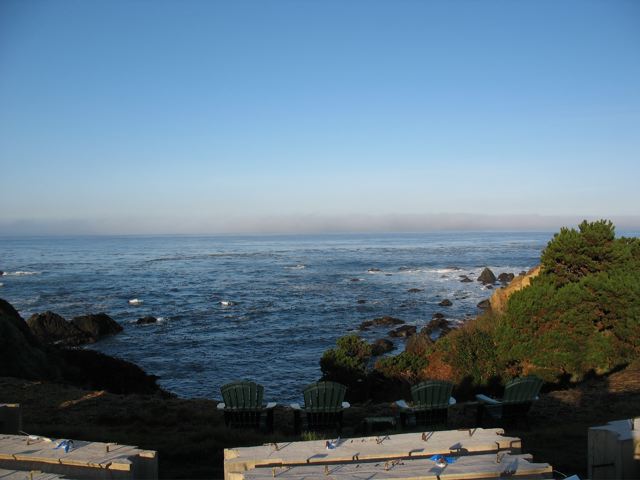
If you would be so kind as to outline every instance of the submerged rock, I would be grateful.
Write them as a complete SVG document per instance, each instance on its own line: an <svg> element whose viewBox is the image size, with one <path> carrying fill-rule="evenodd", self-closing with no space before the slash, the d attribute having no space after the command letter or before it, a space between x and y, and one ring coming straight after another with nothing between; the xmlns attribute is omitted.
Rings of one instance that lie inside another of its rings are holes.
<svg viewBox="0 0 640 480"><path fill-rule="evenodd" d="M400 325L405 323L404 321L394 317L388 316L376 318L375 319L362 322L359 326L359 330L365 330L371 327L387 326Z"/></svg>
<svg viewBox="0 0 640 480"><path fill-rule="evenodd" d="M490 269L486 267L481 273L477 280L477 281L481 282L486 285L487 284L492 284L496 282L496 278L494 274Z"/></svg>
<svg viewBox="0 0 640 480"><path fill-rule="evenodd" d="M394 343L387 339L379 339L371 344L372 350L372 355L377 356L387 353L395 349Z"/></svg>
<svg viewBox="0 0 640 480"><path fill-rule="evenodd" d="M452 304L451 300L447 299L445 299L438 303L439 306L452 306Z"/></svg>
<svg viewBox="0 0 640 480"><path fill-rule="evenodd" d="M146 317L139 318L136 322L136 324L151 324L159 322L157 321L159 320L155 317L151 316L144 316Z"/></svg>
<svg viewBox="0 0 640 480"><path fill-rule="evenodd" d="M358 299L356 303L359 304L364 304L368 301L365 299Z"/></svg>
<svg viewBox="0 0 640 480"><path fill-rule="evenodd" d="M432 319L440 319L445 318L445 315L439 312L437 312L432 315Z"/></svg>
<svg viewBox="0 0 640 480"><path fill-rule="evenodd" d="M460 282L464 283L468 283L473 281L466 275L460 275L461 280L460 281Z"/></svg>
<svg viewBox="0 0 640 480"><path fill-rule="evenodd" d="M408 293L418 293L423 291L423 289L416 288L412 288L408 290Z"/></svg>

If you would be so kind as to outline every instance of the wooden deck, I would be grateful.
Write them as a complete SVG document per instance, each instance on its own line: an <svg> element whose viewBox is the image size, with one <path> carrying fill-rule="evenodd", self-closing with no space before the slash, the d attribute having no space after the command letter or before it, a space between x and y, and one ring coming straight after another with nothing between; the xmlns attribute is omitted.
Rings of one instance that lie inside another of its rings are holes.
<svg viewBox="0 0 640 480"><path fill-rule="evenodd" d="M142 450L135 447L110 443L75 441L72 449L67 453L62 449L54 449L56 444L45 439L31 440L25 435L0 435L0 467L9 470L21 470L27 474L31 471L38 471L66 476L72 478L105 479L157 479L158 475L157 455L155 451Z"/></svg>
<svg viewBox="0 0 640 480"><path fill-rule="evenodd" d="M339 440L334 449L328 449L325 441L292 442L241 448L225 449L224 458L225 480L260 479L264 478L301 479L329 478L338 479L433 479L437 477L453 479L497 478L506 473L519 478L551 478L551 465L530 463L530 457L519 455L522 446L519 438L505 436L502 429L467 429L365 437ZM437 454L455 456L456 462L441 468L428 458Z"/></svg>

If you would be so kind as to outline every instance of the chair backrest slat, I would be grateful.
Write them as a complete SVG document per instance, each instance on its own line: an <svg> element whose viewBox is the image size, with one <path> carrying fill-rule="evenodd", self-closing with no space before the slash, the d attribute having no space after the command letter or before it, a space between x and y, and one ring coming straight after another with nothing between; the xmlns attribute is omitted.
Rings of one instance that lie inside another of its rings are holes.
<svg viewBox="0 0 640 480"><path fill-rule="evenodd" d="M419 383L419 384L412 386L411 391L413 401L416 407L430 409L437 409L449 407L449 401L453 387L453 383L442 381L432 380Z"/></svg>
<svg viewBox="0 0 640 480"><path fill-rule="evenodd" d="M524 403L533 401L538 394L543 383L543 381L537 377L532 376L513 379L505 386L505 390L503 398L503 403Z"/></svg>
<svg viewBox="0 0 640 480"><path fill-rule="evenodd" d="M347 389L344 385L334 382L317 382L306 387L303 392L304 397L305 409L309 409L317 411L328 410L335 410L341 407Z"/></svg>
<svg viewBox="0 0 640 480"><path fill-rule="evenodd" d="M241 381L227 384L221 387L221 391L225 405L229 408L240 409L257 409L262 407L264 387L254 382Z"/></svg>

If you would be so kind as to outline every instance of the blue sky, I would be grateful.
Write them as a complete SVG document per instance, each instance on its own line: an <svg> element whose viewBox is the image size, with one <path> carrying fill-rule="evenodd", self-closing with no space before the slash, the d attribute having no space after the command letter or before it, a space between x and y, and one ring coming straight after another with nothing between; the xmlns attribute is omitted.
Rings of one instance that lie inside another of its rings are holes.
<svg viewBox="0 0 640 480"><path fill-rule="evenodd" d="M640 2L634 1L241 1L59 1L1 0L0 11L0 233L190 233L373 230L420 230L434 228L544 228L581 219L606 217L630 227L640 226Z"/></svg>

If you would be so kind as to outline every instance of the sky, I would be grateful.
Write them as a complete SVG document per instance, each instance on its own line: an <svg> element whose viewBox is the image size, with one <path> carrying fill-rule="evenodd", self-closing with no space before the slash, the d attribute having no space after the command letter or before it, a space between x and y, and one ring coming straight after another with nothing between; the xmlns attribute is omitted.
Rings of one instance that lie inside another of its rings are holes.
<svg viewBox="0 0 640 480"><path fill-rule="evenodd" d="M544 229L596 218L611 218L620 228L640 228L640 2L611 0L461 1L153 0L0 0L0 234L295 233L353 231L418 231L436 229Z"/></svg>

